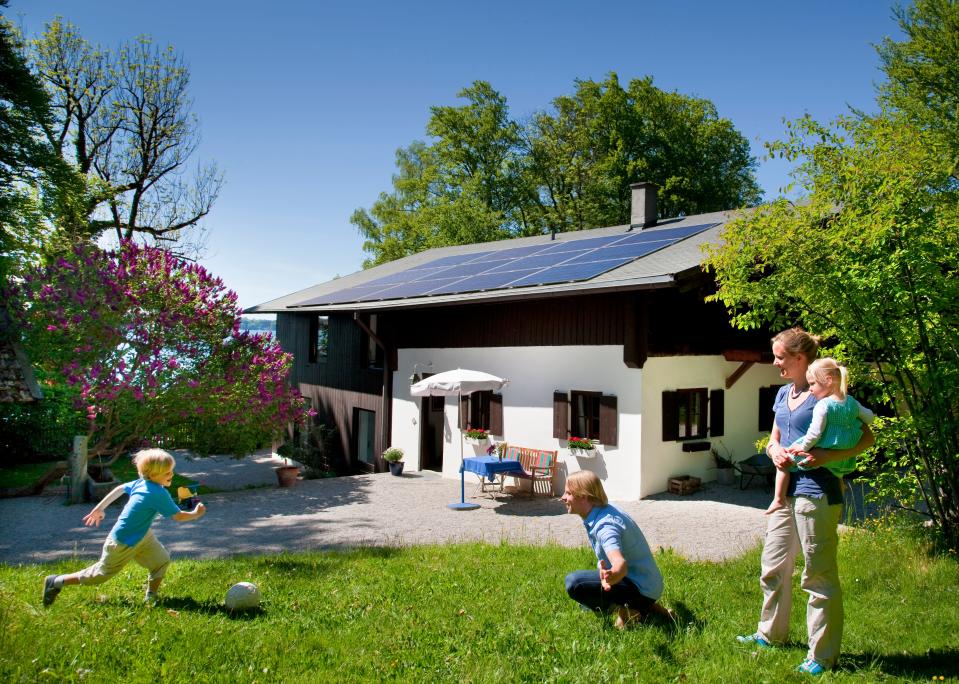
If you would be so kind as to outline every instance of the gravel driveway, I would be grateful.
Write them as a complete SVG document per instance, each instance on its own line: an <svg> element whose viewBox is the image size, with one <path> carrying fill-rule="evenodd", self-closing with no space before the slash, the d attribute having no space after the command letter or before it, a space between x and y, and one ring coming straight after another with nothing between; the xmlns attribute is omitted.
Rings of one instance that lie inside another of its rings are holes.
<svg viewBox="0 0 959 684"><path fill-rule="evenodd" d="M454 511L445 506L461 497L459 480L444 479L429 471L394 477L386 473L317 480L305 480L286 490L274 486L206 495L207 516L196 523L178 523L160 518L153 526L161 540L176 557L215 558L235 555L374 545L405 545L475 541L576 546L586 544L581 519L567 513L558 498L480 494L475 479L467 481L467 500L481 504L473 511ZM694 496L657 495L640 501L614 502L636 519L652 547L670 547L688 559L719 560L741 554L759 542L764 530L764 510L771 494L759 487L746 490L709 483ZM101 529L83 527L81 519L92 505L65 506L61 494L0 500L0 561L10 564L98 557L103 540L121 507L112 506Z"/></svg>

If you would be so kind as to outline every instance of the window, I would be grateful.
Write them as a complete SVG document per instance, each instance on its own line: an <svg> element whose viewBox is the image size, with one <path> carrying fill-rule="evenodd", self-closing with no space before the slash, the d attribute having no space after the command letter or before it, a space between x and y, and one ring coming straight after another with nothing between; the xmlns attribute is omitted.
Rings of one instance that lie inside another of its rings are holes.
<svg viewBox="0 0 959 684"><path fill-rule="evenodd" d="M318 361L325 361L328 351L328 343L329 321L327 316L315 316L310 319L309 341L310 339L309 356L309 363L315 363Z"/></svg>
<svg viewBox="0 0 959 684"><path fill-rule="evenodd" d="M618 418L617 397L596 392L580 391L555 391L553 395L553 437L564 440L571 436L584 437L597 440L602 444L608 446L618 446Z"/></svg>
<svg viewBox="0 0 959 684"><path fill-rule="evenodd" d="M572 436L583 437L590 439L600 439L600 404L601 392L588 392L572 391L570 399L570 431Z"/></svg>
<svg viewBox="0 0 959 684"><path fill-rule="evenodd" d="M479 391L460 397L458 427L465 430L467 426L474 428L481 428L487 430L494 435L503 435L503 410L502 395L487 391Z"/></svg>
<svg viewBox="0 0 959 684"><path fill-rule="evenodd" d="M383 350L374 340L372 336L366 335L366 342L365 356L367 368L383 369ZM378 335L378 318L377 314L370 314L369 319L369 327L372 332Z"/></svg>
<svg viewBox="0 0 959 684"><path fill-rule="evenodd" d="M707 422L708 390L704 388L697 388L663 392L663 441L701 439L707 437Z"/></svg>

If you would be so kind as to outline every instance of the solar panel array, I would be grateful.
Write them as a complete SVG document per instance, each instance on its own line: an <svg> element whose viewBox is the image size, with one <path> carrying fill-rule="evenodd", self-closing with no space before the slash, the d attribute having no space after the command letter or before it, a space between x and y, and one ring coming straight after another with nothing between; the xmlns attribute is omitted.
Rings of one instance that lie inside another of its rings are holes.
<svg viewBox="0 0 959 684"><path fill-rule="evenodd" d="M718 224L710 224L648 230L576 240L544 243L492 251L474 252L443 257L378 279L313 298L294 305L298 307L357 302L365 302L414 297L452 294L587 280L697 234Z"/></svg>

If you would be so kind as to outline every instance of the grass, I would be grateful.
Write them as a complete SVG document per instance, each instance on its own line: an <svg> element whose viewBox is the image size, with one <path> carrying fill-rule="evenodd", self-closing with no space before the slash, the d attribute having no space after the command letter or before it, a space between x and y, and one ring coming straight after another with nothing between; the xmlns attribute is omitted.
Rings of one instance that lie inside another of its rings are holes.
<svg viewBox="0 0 959 684"><path fill-rule="evenodd" d="M758 549L723 564L690 562L667 552L657 556L668 586L664 601L682 616L681 628L642 627L620 634L605 621L581 610L564 596L563 574L594 565L588 548L463 545L319 552L206 561L175 561L163 588L161 605L151 609L141 605L144 571L133 565L100 587L68 587L48 610L39 607L39 591L44 574L76 570L85 562L0 567L0 681L330 682L349 681L473 682L799 682L807 679L793 670L805 655L804 599L795 602L790 646L758 652L735 644L734 635L754 630L759 608ZM840 552L845 592L846 624L840 668L822 681L934 681L959 679L959 563L954 553L936 556L910 533L883 523L843 535ZM221 606L227 587L240 580L256 582L264 596L262 611L231 616Z"/></svg>
<svg viewBox="0 0 959 684"><path fill-rule="evenodd" d="M12 489L34 484L52 466L54 462L23 464L7 468L0 468L0 489ZM136 468L131 459L120 457L110 468L118 482L128 482L139 477ZM175 499L177 487L195 483L194 481L175 473L174 478L169 489ZM199 495L219 491L201 484L197 491Z"/></svg>

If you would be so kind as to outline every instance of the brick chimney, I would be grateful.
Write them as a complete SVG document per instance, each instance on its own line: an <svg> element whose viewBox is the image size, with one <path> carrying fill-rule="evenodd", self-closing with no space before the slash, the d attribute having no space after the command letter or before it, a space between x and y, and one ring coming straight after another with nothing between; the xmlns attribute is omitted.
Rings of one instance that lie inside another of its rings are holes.
<svg viewBox="0 0 959 684"><path fill-rule="evenodd" d="M640 182L629 185L632 193L631 204L630 231L637 228L641 229L655 225L658 219L657 214L657 194L658 186L651 182Z"/></svg>

